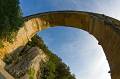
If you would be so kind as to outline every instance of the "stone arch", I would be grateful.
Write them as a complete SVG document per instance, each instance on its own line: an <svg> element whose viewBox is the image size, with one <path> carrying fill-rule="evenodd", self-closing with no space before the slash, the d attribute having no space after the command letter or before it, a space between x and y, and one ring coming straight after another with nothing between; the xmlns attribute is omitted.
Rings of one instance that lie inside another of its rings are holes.
<svg viewBox="0 0 120 79"><path fill-rule="evenodd" d="M24 16L25 23L23 27L19 30L15 41L11 44L7 42L4 42L4 48L1 48L0 51L1 58L5 57L4 56L4 54L11 52L21 46L24 46L37 32L49 28L47 27L62 26L68 26L77 28L82 29L88 32L94 36L96 37L99 42L100 46L101 44L103 48L107 59L110 67L111 71L110 71L112 79L120 79L120 49L120 21L117 20L110 17L106 16L102 14L92 13L88 12L76 11L53 11L55 12L51 12L41 13L37 14L25 17Z"/></svg>

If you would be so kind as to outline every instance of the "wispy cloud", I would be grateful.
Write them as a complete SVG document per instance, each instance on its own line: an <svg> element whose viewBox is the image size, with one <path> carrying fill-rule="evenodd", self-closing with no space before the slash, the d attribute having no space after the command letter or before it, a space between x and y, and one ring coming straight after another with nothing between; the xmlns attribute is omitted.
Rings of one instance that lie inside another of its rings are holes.
<svg viewBox="0 0 120 79"><path fill-rule="evenodd" d="M77 73L77 78L80 79L110 79L110 77L108 73L109 69L109 67L105 58L105 56L102 50L99 46L97 48L97 41L96 43L90 42L86 42L80 41L81 37L82 36L78 36L80 35L76 36L76 40L72 40L71 42L67 42L63 44L57 48L57 53L60 53L61 57L62 57L64 61L66 61L67 64L69 64L73 72L75 72L76 75ZM50 6L50 10L69 10L67 9L76 10L80 10L94 12L104 14L115 18L120 20L120 13L119 9L120 5L120 1L118 0L85 0L54 0L54 2L47 1L51 4ZM50 35L46 35L46 38L44 39L50 39L48 40L47 41L48 45L54 41L53 39ZM69 63L69 61L72 61L72 63ZM54 48L53 51L55 51ZM61 54L61 53L65 53L63 54ZM73 58L74 60L74 61L72 60ZM74 56L73 54L74 51ZM46 9L45 11L47 11ZM73 65L74 63L74 67ZM49 9L48 10L49 12ZM76 67L77 66L79 67Z"/></svg>
<svg viewBox="0 0 120 79"><path fill-rule="evenodd" d="M70 28L63 28L60 27L56 28L52 28L47 31L47 30L43 32L41 36L44 38L46 43L51 50L62 58L64 62L70 66L72 72L75 73L75 74L77 78L78 79L110 79L109 77L110 77L108 73L109 69L109 67L103 51L101 46L98 45L98 42L93 36L86 32L81 30ZM73 30L70 30L71 29Z"/></svg>
<svg viewBox="0 0 120 79"><path fill-rule="evenodd" d="M120 4L120 0L98 0L100 1L96 0L30 0L32 1L27 0L23 1L24 0L20 0L21 4L20 4L22 8L24 15L29 15L34 13L43 12L57 10L80 10L93 12L105 14L109 16L113 17L120 20L120 8L119 10Z"/></svg>
<svg viewBox="0 0 120 79"><path fill-rule="evenodd" d="M96 0L71 0L69 1L73 2L74 6L75 5L77 6L75 7L77 10L81 10L93 12L104 14L112 17L120 20L120 7L119 9L120 5L120 0L98 0L100 1Z"/></svg>
<svg viewBox="0 0 120 79"><path fill-rule="evenodd" d="M110 79L110 75L108 74L109 68L106 58L103 51L102 52L102 48L96 44L92 46L91 45L93 44L88 44L86 47L84 44L83 49L80 44L79 46L78 43L80 40L79 38L76 42L66 43L63 45L62 45L60 50L62 50L58 53L62 52L60 53L64 53L64 56L62 56L65 62L71 67L73 73L74 72L76 75L77 79L97 79L95 78L100 79ZM74 46L74 45L78 45L78 46ZM66 50L67 49L69 50Z"/></svg>

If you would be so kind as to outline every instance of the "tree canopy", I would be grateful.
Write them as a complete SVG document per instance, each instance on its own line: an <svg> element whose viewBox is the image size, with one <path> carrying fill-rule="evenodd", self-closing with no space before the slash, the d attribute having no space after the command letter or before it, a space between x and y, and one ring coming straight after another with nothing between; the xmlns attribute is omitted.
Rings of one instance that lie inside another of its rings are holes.
<svg viewBox="0 0 120 79"><path fill-rule="evenodd" d="M19 28L20 27L21 27L23 23L22 14L19 4L19 0L0 0L0 39L4 38L8 38L7 39L9 42L12 38L13 34L13 32L16 32Z"/></svg>

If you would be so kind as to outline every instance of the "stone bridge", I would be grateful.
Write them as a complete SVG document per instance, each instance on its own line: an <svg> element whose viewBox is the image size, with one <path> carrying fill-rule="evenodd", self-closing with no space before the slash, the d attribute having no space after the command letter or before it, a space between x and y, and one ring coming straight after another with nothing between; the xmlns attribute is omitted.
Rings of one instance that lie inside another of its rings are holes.
<svg viewBox="0 0 120 79"><path fill-rule="evenodd" d="M25 45L37 32L48 28L50 27L61 26L72 27L85 30L86 31L93 35L99 42L99 43L103 48L107 59L110 67L110 71L112 79L120 79L120 21L117 20L110 17L106 16L103 14L92 13L88 12L76 11L55 11L51 12L41 13L25 17L24 18L24 22L25 20L24 26L19 30L17 35L13 43L5 42L4 40L4 47L2 48L0 48L0 58L2 59L5 55L5 54L13 52L15 50L20 47Z"/></svg>

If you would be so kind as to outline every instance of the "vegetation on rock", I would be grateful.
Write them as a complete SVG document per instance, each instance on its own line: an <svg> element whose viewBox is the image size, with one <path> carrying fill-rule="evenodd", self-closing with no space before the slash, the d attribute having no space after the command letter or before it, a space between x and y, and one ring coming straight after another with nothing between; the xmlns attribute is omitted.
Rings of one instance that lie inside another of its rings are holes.
<svg viewBox="0 0 120 79"><path fill-rule="evenodd" d="M40 79L76 79L73 73L72 75L69 68L65 63L62 62L62 59L61 59L56 55L52 53L44 43L42 39L38 36L37 35L33 37L31 42L28 43L28 45L33 46L37 46L44 51L44 52L49 58L49 60L41 65L40 70L41 68L41 72Z"/></svg>
<svg viewBox="0 0 120 79"><path fill-rule="evenodd" d="M12 42L12 40L16 33L15 33L19 28L20 27L22 26L23 22L21 10L19 6L19 0L0 0L0 39L1 41L4 37L4 39L10 42Z"/></svg>
<svg viewBox="0 0 120 79"><path fill-rule="evenodd" d="M30 68L28 71L29 77L29 79L34 79L34 76L35 72L34 68Z"/></svg>
<svg viewBox="0 0 120 79"><path fill-rule="evenodd" d="M3 39L9 42L12 42L13 37L17 34L18 29L22 26L23 22L21 10L19 6L19 0L0 0L0 17L1 15L0 20L0 47L4 46L2 45L2 41ZM73 74L72 75L68 66L62 62L62 61L58 56L54 54L49 50L48 50L47 46L46 46L41 38L37 36L36 36L31 39L33 40L26 45L28 45L32 47L35 47L36 46L43 50L45 53L49 58L50 59L46 62L42 62L44 63L40 66L40 72L41 74L39 76L40 79L75 79L75 76ZM7 65L9 65L13 63L16 64L20 61L21 61L21 57L20 53L14 53L9 55L3 60L5 61ZM32 67L29 71L28 69L29 76L30 74L30 79L33 79L34 73L35 72L33 68Z"/></svg>
<svg viewBox="0 0 120 79"><path fill-rule="evenodd" d="M52 53L44 43L42 39L39 36L35 35L32 39L32 41L29 41L27 45L20 51L17 50L16 52L10 54L5 57L4 62L5 62L7 66L6 65L6 70L13 76L16 78L20 78L26 74L27 72L29 76L29 79L34 79L35 72L34 68L29 68L29 64L26 64L31 62L31 60L29 60L34 58L29 57L31 58L27 58L30 56L33 56L33 53L36 57L37 55L38 54L34 52L36 51L31 52L31 54L27 51L31 50L32 47L37 47L43 51L43 54L44 52L46 56L47 54L47 58L46 62L42 61L41 61L39 69L41 69L37 72L38 76L37 74L37 79L76 79L74 75L74 74L71 73L69 68L66 64L62 62L62 59L56 55ZM12 71L13 69L14 71L14 72ZM19 74L16 73L20 72L19 73ZM25 68L27 69L24 69ZM24 70L21 70L22 69Z"/></svg>

